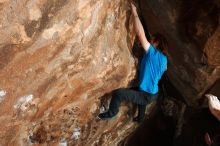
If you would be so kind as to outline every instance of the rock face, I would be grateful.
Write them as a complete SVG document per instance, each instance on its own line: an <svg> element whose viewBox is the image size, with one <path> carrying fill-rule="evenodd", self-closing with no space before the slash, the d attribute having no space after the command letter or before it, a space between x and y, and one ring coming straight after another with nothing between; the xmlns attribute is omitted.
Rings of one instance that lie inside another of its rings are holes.
<svg viewBox="0 0 220 146"><path fill-rule="evenodd" d="M127 86L135 78L136 70L136 62L131 50L134 38L134 34L130 22L130 13L128 1L118 0L96 0L4 0L0 0L0 116L0 145L20 146L29 145L78 145L83 146L100 145L107 146L116 145L136 127L126 115L127 108L123 105L116 120L106 122L97 120L96 116L104 108L99 108L101 104L105 104L114 89ZM170 43L170 65L168 74L172 81L182 93L188 103L194 105L203 94L209 90L220 96L219 92L220 62L220 50L219 1L179 1L149 0L139 2L150 32L160 32L166 35Z"/></svg>
<svg viewBox="0 0 220 146"><path fill-rule="evenodd" d="M95 118L100 111L100 97L109 98L104 94L109 93L116 88L127 86L130 81L134 78L135 72L135 63L130 50L134 39L129 24L130 13L128 9L128 2L119 0L112 1L110 0L101 1L83 0L29 0L1 0L0 3L0 101L0 145L22 146L31 144L58 145L59 142L64 144L75 145L115 145L132 130L134 126L124 114L124 112L120 113L118 119L111 122L105 122L99 121Z"/></svg>
<svg viewBox="0 0 220 146"><path fill-rule="evenodd" d="M219 88L220 68L220 24L219 26L220 18L220 2L216 0L207 1L199 0L189 1L191 0L183 0L177 1L173 0L169 1L161 0L138 0L143 17L151 33L160 32L166 36L170 45L169 51L170 57L170 63L168 71L169 77L173 83L179 90L185 98L188 104L194 105L198 105L197 100L202 97L204 93L211 91L220 97L220 92L211 88ZM215 87L212 85L215 84Z"/></svg>

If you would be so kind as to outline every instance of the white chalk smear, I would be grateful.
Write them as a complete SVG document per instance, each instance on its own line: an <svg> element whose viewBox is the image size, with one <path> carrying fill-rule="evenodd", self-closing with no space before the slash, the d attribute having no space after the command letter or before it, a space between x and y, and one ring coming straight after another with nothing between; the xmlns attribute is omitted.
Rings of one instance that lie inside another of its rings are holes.
<svg viewBox="0 0 220 146"><path fill-rule="evenodd" d="M19 108L23 105L25 105L31 102L33 98L33 95L31 94L29 95L27 95L20 98L14 106L14 108L18 109ZM26 108L22 109L25 110L25 109Z"/></svg>
<svg viewBox="0 0 220 146"><path fill-rule="evenodd" d="M7 93L5 92L7 91L1 90L0 91L0 103L3 101Z"/></svg>
<svg viewBox="0 0 220 146"><path fill-rule="evenodd" d="M65 138L61 138L60 143L59 141L59 146L67 146L67 142Z"/></svg>
<svg viewBox="0 0 220 146"><path fill-rule="evenodd" d="M6 95L6 91L2 90L0 90L0 97L2 97Z"/></svg>
<svg viewBox="0 0 220 146"><path fill-rule="evenodd" d="M73 132L73 136L72 134L71 139L75 139L75 140L79 139L79 138L81 134L81 131L80 133L81 129L79 128L74 128Z"/></svg>

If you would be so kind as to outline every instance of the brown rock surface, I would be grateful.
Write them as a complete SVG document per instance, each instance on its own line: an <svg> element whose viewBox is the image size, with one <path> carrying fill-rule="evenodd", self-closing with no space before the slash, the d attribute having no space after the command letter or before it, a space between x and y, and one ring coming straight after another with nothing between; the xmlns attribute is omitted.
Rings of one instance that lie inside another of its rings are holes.
<svg viewBox="0 0 220 146"><path fill-rule="evenodd" d="M127 1L117 0L113 1L71 0L0 0L0 127L0 145L18 146L29 145L58 145L62 141L72 145L88 146L95 145L116 145L136 127L126 115L127 108L124 106L116 119L108 122L100 121L95 118L100 111L100 97L109 98L108 93L117 88L127 86L135 75L135 61L130 50L134 40L129 23L130 14ZM168 74L172 82L181 92L189 104L194 104L206 92L211 91L215 94L220 96L219 90L220 66L220 48L219 1L179 1L149 0L139 2L150 32L161 32L167 36L170 43L170 63Z"/></svg>
<svg viewBox="0 0 220 146"><path fill-rule="evenodd" d="M129 26L129 21L130 13L128 10L128 3L125 1L117 0L113 1L109 0L102 1L70 0L4 0L0 0L0 7L0 91L1 95L0 112L1 116L0 121L0 145L21 146L32 144L30 143L49 145L58 145L60 139L68 141L69 145L114 145L120 141L134 126L127 117L121 115L125 112L120 113L118 119L111 122L104 122L96 120L95 117L99 113L100 97L116 88L127 86L130 81L135 76L134 61L130 51L133 40ZM116 137L120 134L120 138Z"/></svg>

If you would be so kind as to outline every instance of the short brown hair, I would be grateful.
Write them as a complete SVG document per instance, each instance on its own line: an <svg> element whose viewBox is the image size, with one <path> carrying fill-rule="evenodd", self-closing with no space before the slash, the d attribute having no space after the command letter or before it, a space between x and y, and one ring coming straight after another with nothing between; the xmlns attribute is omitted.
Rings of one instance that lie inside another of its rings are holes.
<svg viewBox="0 0 220 146"><path fill-rule="evenodd" d="M157 34L153 34L151 37L151 38L153 41L158 43L158 45L157 49L164 53L166 55L168 55L168 42L166 38L161 34L159 33L155 33Z"/></svg>

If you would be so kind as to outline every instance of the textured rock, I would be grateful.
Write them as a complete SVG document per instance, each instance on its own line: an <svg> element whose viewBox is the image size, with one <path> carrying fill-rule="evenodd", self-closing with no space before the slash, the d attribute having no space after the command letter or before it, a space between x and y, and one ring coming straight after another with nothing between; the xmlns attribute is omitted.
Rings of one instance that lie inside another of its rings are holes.
<svg viewBox="0 0 220 146"><path fill-rule="evenodd" d="M99 121L95 118L99 112L100 101L100 97L116 88L127 86L130 81L134 78L135 72L135 63L130 51L134 39L133 38L129 24L130 13L128 9L128 2L119 0L112 1L110 0L101 1L83 0L29 0L0 0L0 87L1 95L0 112L1 116L0 121L0 145L27 145L33 144L57 145L61 140L73 145L115 145L135 127L124 114L127 109L123 107L118 119L111 122L107 122ZM116 137L120 134L120 138Z"/></svg>
<svg viewBox="0 0 220 146"><path fill-rule="evenodd" d="M194 105L197 104L197 99L201 98L203 94L207 92L211 89L213 84L219 79L220 75L220 31L220 24L219 26L220 18L220 5L219 1L212 0L210 1L196 0L192 1L188 0L183 0L177 1L173 0L169 1L161 0L138 0L146 25L147 24L148 28L151 33L159 32L164 34L167 38L170 46L169 50L170 56L170 63L169 67L168 72L169 77L173 83L179 90L185 98L188 104ZM220 91L214 92L214 94L220 96Z"/></svg>
<svg viewBox="0 0 220 146"><path fill-rule="evenodd" d="M110 97L111 91L117 88L128 86L135 76L135 60L132 55L131 47L134 39L129 22L130 14L127 1L119 0L112 1L72 0L0 0L0 115L0 145L55 145L64 144L85 146L98 145L116 145L136 127L127 116L127 108L123 105L117 119L108 122L100 121L95 118L100 111L100 104L105 104ZM219 20L219 1L179 1L149 0L139 2L150 32L160 32L166 35L170 43L170 63L168 74L172 82L181 92L189 104L194 104L206 92L211 91L215 94L220 96L218 88L220 75L219 44L220 31Z"/></svg>

